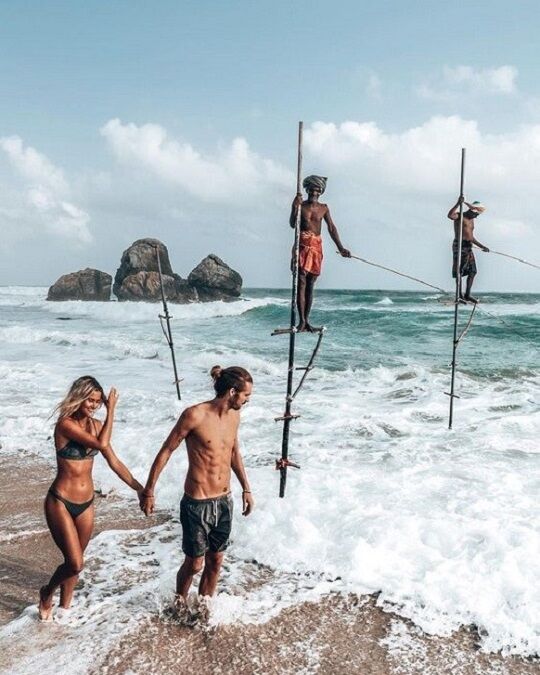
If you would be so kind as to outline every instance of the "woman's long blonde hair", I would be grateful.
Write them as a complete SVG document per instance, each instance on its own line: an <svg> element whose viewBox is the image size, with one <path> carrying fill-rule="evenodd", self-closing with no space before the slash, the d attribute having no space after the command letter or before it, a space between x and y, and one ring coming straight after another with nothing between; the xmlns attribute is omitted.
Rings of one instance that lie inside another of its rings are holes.
<svg viewBox="0 0 540 675"><path fill-rule="evenodd" d="M83 402L89 398L92 393L96 390L100 392L103 404L105 401L105 394L103 389L97 380L91 376L82 376L73 382L66 396L56 407L53 414L58 413L58 420L71 416L79 409Z"/></svg>

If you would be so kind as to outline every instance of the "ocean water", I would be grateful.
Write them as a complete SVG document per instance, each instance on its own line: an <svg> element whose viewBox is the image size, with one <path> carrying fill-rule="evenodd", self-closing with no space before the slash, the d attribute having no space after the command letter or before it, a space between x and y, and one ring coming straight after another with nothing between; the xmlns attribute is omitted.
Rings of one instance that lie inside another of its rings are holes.
<svg viewBox="0 0 540 675"><path fill-rule="evenodd" d="M288 336L269 336L274 327L288 325L289 292L272 289L246 290L240 302L171 307L177 360L182 379L183 401L176 401L169 352L156 317L161 307L144 303L46 303L44 288L0 287L0 439L3 453L37 454L54 462L51 412L74 378L87 373L121 392L112 445L139 480L145 481L151 462L183 406L211 398L210 368L214 365L242 365L252 372L255 384L251 403L242 411L241 444L257 507L248 519L236 510L232 544L212 620L218 622L264 621L284 607L331 592L379 593L379 603L393 608L428 632L446 635L462 625L476 624L485 650L527 655L540 653L540 462L539 435L540 294L487 294L459 348L454 430L447 429L453 309L436 294L386 291L318 291L311 320L328 327L315 367L295 402L290 455L303 469L289 471L286 499L278 499L279 474L273 468L281 446L281 425L273 420L284 411ZM178 449L158 482L157 505L175 516L171 522L143 531L103 533L91 542L87 558L101 560L96 572L85 572L87 582L68 618L60 617L54 645L41 632L20 658L21 672L35 672L39 652L67 667L84 659L168 603L181 557L177 513L186 465L185 450ZM137 510L132 494L99 458L95 464L96 487L126 496ZM29 610L0 631L0 645L13 645L12 637L26 635L36 610ZM306 363L317 338L304 333L297 338L297 364ZM93 639L81 640L80 623ZM252 581L261 570L268 571L263 580Z"/></svg>

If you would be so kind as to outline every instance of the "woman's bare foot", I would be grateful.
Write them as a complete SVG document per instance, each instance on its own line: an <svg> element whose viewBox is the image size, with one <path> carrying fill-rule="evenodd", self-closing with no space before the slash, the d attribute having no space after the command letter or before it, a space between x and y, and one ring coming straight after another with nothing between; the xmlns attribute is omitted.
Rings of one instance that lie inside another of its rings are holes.
<svg viewBox="0 0 540 675"><path fill-rule="evenodd" d="M40 598L38 606L38 614L40 621L52 621L52 612L53 608L52 603L52 595L46 592L48 586L43 586L40 588L39 595Z"/></svg>

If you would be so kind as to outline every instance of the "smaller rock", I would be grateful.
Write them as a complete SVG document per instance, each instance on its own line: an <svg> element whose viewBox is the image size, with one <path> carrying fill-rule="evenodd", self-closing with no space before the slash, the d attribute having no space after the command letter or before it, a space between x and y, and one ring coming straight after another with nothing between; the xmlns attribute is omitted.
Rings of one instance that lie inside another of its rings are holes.
<svg viewBox="0 0 540 675"><path fill-rule="evenodd" d="M80 300L85 301L109 301L111 296L112 276L106 273L96 269L86 268L86 269L61 276L48 290L47 300L52 301Z"/></svg>
<svg viewBox="0 0 540 675"><path fill-rule="evenodd" d="M211 254L204 258L199 265L188 275L188 282L192 287L196 288L201 301L227 300L233 300L240 296L242 287L242 278L240 274L231 268L216 255Z"/></svg>

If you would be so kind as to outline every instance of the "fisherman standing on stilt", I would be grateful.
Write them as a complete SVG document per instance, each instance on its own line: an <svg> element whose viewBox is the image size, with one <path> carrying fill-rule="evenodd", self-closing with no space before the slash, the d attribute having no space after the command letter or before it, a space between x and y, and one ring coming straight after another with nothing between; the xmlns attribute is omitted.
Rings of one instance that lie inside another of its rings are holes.
<svg viewBox="0 0 540 675"><path fill-rule="evenodd" d="M465 201L461 196L448 213L448 218L454 221L455 237L453 243L453 262L452 275L454 279L457 277L457 268L459 233L460 207L463 202L469 209L463 213L463 219L461 253L460 276L467 277L466 289L464 295L460 287L459 294L460 299L466 301L476 303L478 300L471 295L471 290L477 271L476 262L473 250L473 243L485 252L489 252L489 248L485 246L475 239L474 234L474 221L479 215L485 211L485 207L479 202L475 201L471 204Z"/></svg>
<svg viewBox="0 0 540 675"><path fill-rule="evenodd" d="M290 219L290 227L295 228L297 209L301 209L297 305L299 316L299 323L296 329L300 332L313 332L313 328L309 323L309 316L313 300L313 292L315 283L321 272L323 254L321 233L322 219L326 222L330 236L338 248L340 254L344 257L351 257L350 251L343 247L336 227L332 220L328 205L319 202L319 197L325 192L327 177L312 175L304 179L303 186L308 195L308 199L303 201L301 192L297 194L292 204Z"/></svg>

